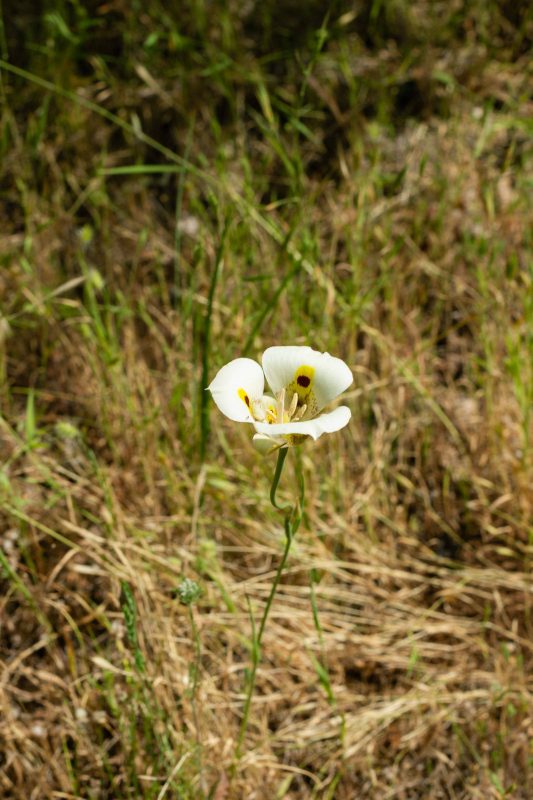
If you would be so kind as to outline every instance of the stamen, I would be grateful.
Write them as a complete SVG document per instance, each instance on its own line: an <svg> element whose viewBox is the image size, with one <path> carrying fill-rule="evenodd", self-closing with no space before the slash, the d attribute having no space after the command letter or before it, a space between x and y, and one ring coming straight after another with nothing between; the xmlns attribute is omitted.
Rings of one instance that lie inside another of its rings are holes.
<svg viewBox="0 0 533 800"><path fill-rule="evenodd" d="M292 421L294 422L299 421L301 420L305 413L307 409L307 405L305 404L299 408Z"/></svg>
<svg viewBox="0 0 533 800"><path fill-rule="evenodd" d="M282 424L284 421L285 423L284 414L285 389L282 389L278 396L279 412L278 418Z"/></svg>
<svg viewBox="0 0 533 800"><path fill-rule="evenodd" d="M288 411L289 421L290 421L293 416L294 415L297 408L298 402L298 394L295 392L293 395L291 403Z"/></svg>

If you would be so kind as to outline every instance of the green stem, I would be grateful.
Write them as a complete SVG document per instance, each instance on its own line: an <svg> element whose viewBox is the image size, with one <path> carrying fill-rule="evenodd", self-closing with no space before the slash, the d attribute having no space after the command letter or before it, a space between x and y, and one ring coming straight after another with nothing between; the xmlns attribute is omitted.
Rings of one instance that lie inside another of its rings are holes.
<svg viewBox="0 0 533 800"><path fill-rule="evenodd" d="M214 297L223 258L226 237L229 226L229 217L225 222L217 252L209 289L206 314L203 332L204 336L202 360L202 373L200 391L200 461L204 463L207 442L210 428L209 421L208 398L207 390L209 370L210 344L211 325Z"/></svg>
<svg viewBox="0 0 533 800"><path fill-rule="evenodd" d="M190 676L192 680L192 685L190 690L191 704L196 735L197 748L201 748L201 744L199 724L196 700L201 660L201 644L198 629L194 617L192 606L188 605L187 609L193 638L195 655L190 672Z"/></svg>
<svg viewBox="0 0 533 800"><path fill-rule="evenodd" d="M281 561L278 567L264 611L260 624L257 637L258 650L260 651L260 647L264 630L271 606L275 595L289 554L293 536L293 530L289 518L285 518L285 525L286 542Z"/></svg>
<svg viewBox="0 0 533 800"><path fill-rule="evenodd" d="M241 755L241 750L248 727L252 698L254 694L257 672L261 657L261 644L264 631L269 614L289 553L292 541L292 534L290 530L290 522L288 517L285 521L286 542L282 558L279 565L263 612L258 631L253 643L252 656L252 669L249 677L242 719L235 754L235 760L238 761Z"/></svg>
<svg viewBox="0 0 533 800"><path fill-rule="evenodd" d="M301 518L300 504L297 502L295 506L279 506L276 502L276 493L287 454L289 448L281 448L279 453L270 493L270 499L273 506L285 513L284 525L286 541L283 553L279 564L265 605L256 635L254 621L252 617L253 646L252 653L252 667L248 682L244 707L235 753L233 768L234 774L236 765L241 755L241 750L247 731L250 714L252 698L254 693L258 668L261 658L261 645L264 632L272 604L288 558L292 542Z"/></svg>
<svg viewBox="0 0 533 800"><path fill-rule="evenodd" d="M279 506L276 501L276 493L286 457L288 453L288 447L282 447L278 452L278 457L270 491L270 500L272 505L277 509L283 511L288 511L290 507L286 506Z"/></svg>

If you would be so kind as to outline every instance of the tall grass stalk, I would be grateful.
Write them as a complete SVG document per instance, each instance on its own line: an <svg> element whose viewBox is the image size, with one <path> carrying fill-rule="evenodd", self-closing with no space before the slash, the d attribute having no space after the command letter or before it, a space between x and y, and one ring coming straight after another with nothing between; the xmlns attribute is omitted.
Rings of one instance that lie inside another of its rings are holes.
<svg viewBox="0 0 533 800"><path fill-rule="evenodd" d="M200 391L200 459L203 464L205 457L206 446L209 435L208 395L206 390L209 372L210 338L214 296L220 271L222 266L224 249L226 237L229 225L229 221L226 219L222 232L219 246L217 250L214 267L210 283L204 329L202 360L202 373Z"/></svg>

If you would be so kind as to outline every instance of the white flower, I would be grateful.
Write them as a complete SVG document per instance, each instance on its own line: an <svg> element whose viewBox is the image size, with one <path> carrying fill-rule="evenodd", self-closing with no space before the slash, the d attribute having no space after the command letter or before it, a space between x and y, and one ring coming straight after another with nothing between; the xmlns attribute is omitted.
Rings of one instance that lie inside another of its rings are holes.
<svg viewBox="0 0 533 800"><path fill-rule="evenodd" d="M351 414L349 407L341 406L328 413L320 413L324 407L342 393L353 381L352 373L346 364L340 359L305 346L277 346L266 349L262 358L263 369L252 359L238 358L223 367L208 387L218 408L233 421L253 423L256 431L253 440L255 448L265 454L283 447L299 444L309 437L316 440L324 433L332 433L348 424ZM265 375L274 397L264 394Z"/></svg>

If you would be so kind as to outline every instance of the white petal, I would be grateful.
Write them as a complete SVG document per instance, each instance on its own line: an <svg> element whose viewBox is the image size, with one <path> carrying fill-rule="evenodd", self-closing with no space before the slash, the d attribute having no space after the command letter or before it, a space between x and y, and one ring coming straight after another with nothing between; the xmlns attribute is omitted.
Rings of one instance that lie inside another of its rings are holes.
<svg viewBox="0 0 533 800"><path fill-rule="evenodd" d="M295 435L310 436L315 440L325 433L331 433L341 429L347 425L351 416L351 412L349 408L345 406L341 406L330 412L321 415L311 420L285 423L281 424L255 423L255 428L258 433L274 437L279 436Z"/></svg>
<svg viewBox="0 0 533 800"><path fill-rule="evenodd" d="M328 353L321 353L306 346L275 346L267 349L263 354L262 363L265 375L271 390L276 394L284 388L289 398L297 391L299 398L299 403L308 405L307 416L314 415L346 389L353 381L351 370L341 359L332 356Z"/></svg>
<svg viewBox="0 0 533 800"><path fill-rule="evenodd" d="M247 422L254 422L251 412L252 404L262 398L264 386L264 376L261 368L257 362L247 358L237 358L221 368L208 388L212 392L213 399L221 412L234 421Z"/></svg>
<svg viewBox="0 0 533 800"><path fill-rule="evenodd" d="M263 455L267 455L272 453L284 446L288 446L286 440L280 437L274 437L260 433L256 433L253 437L252 443L255 449Z"/></svg>

